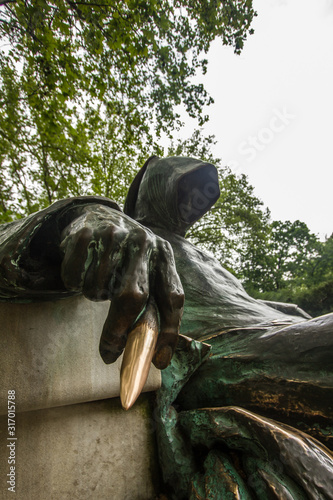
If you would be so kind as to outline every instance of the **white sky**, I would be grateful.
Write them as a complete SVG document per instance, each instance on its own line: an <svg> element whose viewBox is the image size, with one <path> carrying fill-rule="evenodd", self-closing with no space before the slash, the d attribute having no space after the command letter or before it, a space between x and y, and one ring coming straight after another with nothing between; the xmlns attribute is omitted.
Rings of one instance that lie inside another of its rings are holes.
<svg viewBox="0 0 333 500"><path fill-rule="evenodd" d="M259 13L253 24L255 34L249 37L240 56L236 56L231 48L221 46L221 42L216 42L210 51L208 72L204 79L205 86L216 102L208 108L210 120L204 129L206 134L215 134L218 143L213 153L222 158L222 164L229 164L236 173L245 173L255 188L255 193L270 209L274 220L301 220L322 239L333 232L332 216L333 195L333 0L254 0L254 8Z"/></svg>

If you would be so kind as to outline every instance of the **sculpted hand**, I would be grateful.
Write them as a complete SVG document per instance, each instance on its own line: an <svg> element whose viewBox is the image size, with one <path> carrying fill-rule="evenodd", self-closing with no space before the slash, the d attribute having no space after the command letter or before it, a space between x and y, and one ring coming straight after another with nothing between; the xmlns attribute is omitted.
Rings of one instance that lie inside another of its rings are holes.
<svg viewBox="0 0 333 500"><path fill-rule="evenodd" d="M62 268L62 279L67 290L82 292L90 301L111 300L111 307L103 329L100 344L100 353L105 363L112 363L117 359L126 345L127 335L132 328L136 320L145 307L150 296L154 298L159 314L160 330L153 362L157 368L162 369L169 364L177 343L180 323L183 310L184 298L183 288L176 270L172 248L170 244L124 214L106 206L98 205L89 205L83 209L81 214L65 228L62 234L61 249L63 253Z"/></svg>

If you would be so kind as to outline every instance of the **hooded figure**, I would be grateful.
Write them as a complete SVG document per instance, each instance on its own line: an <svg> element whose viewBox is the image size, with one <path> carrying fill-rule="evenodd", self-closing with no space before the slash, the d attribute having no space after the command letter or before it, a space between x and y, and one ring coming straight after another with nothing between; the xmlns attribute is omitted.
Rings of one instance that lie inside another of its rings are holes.
<svg viewBox="0 0 333 500"><path fill-rule="evenodd" d="M124 209L125 214L171 244L179 276L185 292L185 306L181 327L182 339L169 367L162 372L163 384L158 396L157 424L160 458L165 481L169 486L173 498L240 498L333 499L333 456L327 446L333 450L333 413L333 315L327 315L313 320L296 306L263 303L250 297L236 278L223 268L218 261L186 240L184 236L189 227L213 206L219 196L218 176L214 165L190 158L174 157L162 159L152 156L138 173L129 190ZM62 231L77 215L79 207L98 204L119 210L111 201L96 197L85 197L58 203L26 220L3 226L0 254L3 264L0 285L4 299L44 297L43 287L48 289L47 298L69 295L59 278L61 257L56 251ZM48 249L36 257L36 233L39 249L44 237ZM29 282L39 283L39 289L29 290Z"/></svg>
<svg viewBox="0 0 333 500"><path fill-rule="evenodd" d="M230 272L226 271L216 259L196 247L184 238L187 230L213 206L220 196L217 170L213 165L191 158L174 157L164 158L152 157L146 163L132 183L124 207L125 213L171 243L174 253L178 272L185 291L185 306L181 326L181 332L201 341L213 333L238 328L246 328L254 326L264 327L296 323L310 317L300 309L291 305L288 310L293 314L286 314L260 301L251 298L245 291L242 285ZM285 304L281 304L282 310L288 308Z"/></svg>

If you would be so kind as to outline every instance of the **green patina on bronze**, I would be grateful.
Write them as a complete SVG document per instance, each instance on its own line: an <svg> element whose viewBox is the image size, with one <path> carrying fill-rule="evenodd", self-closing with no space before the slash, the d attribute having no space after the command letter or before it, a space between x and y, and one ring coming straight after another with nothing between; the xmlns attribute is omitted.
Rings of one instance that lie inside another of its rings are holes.
<svg viewBox="0 0 333 500"><path fill-rule="evenodd" d="M189 500L199 500L216 499L218 494L222 499L231 500L235 499L248 500L252 500L248 492L243 479L237 471L226 454L216 450L212 450L208 454L204 462L204 472L195 474L191 482Z"/></svg>
<svg viewBox="0 0 333 500"><path fill-rule="evenodd" d="M289 498L297 500L312 498L331 498L333 471L332 455L330 451L308 435L292 427L236 406L187 410L177 403L173 406L180 392L189 385L195 391L193 380L214 357L206 345L193 340L189 342L182 338L171 364L162 374L163 384L157 395L157 432L160 458L165 482L173 487L171 494L173 499L229 498L238 499L256 498L264 500L268 498Z"/></svg>
<svg viewBox="0 0 333 500"><path fill-rule="evenodd" d="M193 452L184 439L183 434L178 425L178 414L172 404L182 388L187 382L193 373L209 355L210 347L204 343L200 343L184 337L180 337L179 343L175 354L168 368L162 371L162 386L157 395L157 406L156 410L157 434L160 462L163 473L164 481L168 484L172 484L174 489L180 497L187 494L190 480L196 469L195 457Z"/></svg>

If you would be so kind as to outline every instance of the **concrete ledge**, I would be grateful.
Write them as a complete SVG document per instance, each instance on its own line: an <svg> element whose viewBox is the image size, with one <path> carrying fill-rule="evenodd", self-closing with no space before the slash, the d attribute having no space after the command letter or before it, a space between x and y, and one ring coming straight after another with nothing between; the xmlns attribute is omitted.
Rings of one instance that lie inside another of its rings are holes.
<svg viewBox="0 0 333 500"><path fill-rule="evenodd" d="M111 365L105 365L99 354L98 347L103 325L109 309L109 302L91 302L81 296L50 302L23 304L0 303L0 330L2 349L0 367L1 388L0 407L0 414L7 414L7 391L15 389L17 412L27 411L111 398L119 395L119 382L121 359ZM152 366L144 391L156 390L161 384L160 372Z"/></svg>
<svg viewBox="0 0 333 500"><path fill-rule="evenodd" d="M127 412L123 411L118 398L106 401L101 401L17 414L16 419L15 464L15 493L8 491L7 476L10 467L8 463L9 450L7 446L7 416L0 417L0 498L4 500L14 498L29 500L45 499L60 500L104 500L108 499L121 500L152 500L156 498L158 487L158 470L154 436L154 420L152 419L151 402L153 395L146 394L140 396L133 408Z"/></svg>

